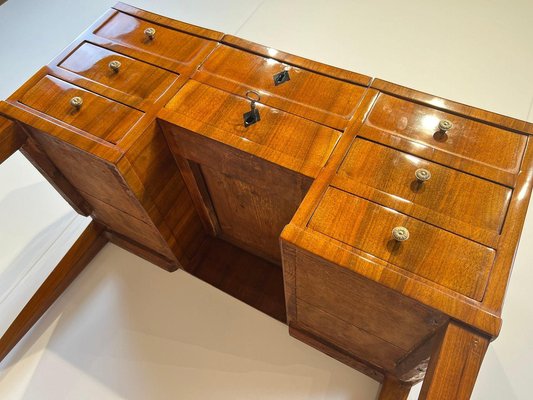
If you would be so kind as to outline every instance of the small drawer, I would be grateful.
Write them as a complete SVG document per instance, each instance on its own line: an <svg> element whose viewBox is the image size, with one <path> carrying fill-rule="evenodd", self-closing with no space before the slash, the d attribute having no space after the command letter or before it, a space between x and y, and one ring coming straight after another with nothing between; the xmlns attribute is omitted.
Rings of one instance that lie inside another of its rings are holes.
<svg viewBox="0 0 533 400"><path fill-rule="evenodd" d="M141 117L143 113L134 109L90 92L51 76L45 76L38 83L25 93L19 101L25 105L99 138L111 143L116 144L134 125ZM81 104L76 104L75 100L81 100Z"/></svg>
<svg viewBox="0 0 533 400"><path fill-rule="evenodd" d="M142 100L156 101L171 84L177 79L178 75L165 70L89 43L85 42L58 65L60 67L91 80Z"/></svg>
<svg viewBox="0 0 533 400"><path fill-rule="evenodd" d="M358 137L354 142L338 171L337 175L350 181L370 187L378 191L377 196L386 200L383 204L394 208L397 201L422 207L424 211L419 211L419 215L424 215L426 220L453 231L457 221L469 225L466 227L459 227L460 232L469 232L468 226L490 231L499 234L504 221L512 190L506 187L414 156ZM428 210L437 214L428 213Z"/></svg>
<svg viewBox="0 0 533 400"><path fill-rule="evenodd" d="M166 106L164 110L172 112L174 124L272 162L311 177L316 177L320 169L326 162L341 135L338 131L332 129L262 104L257 102L255 106L259 113L261 120L245 127L243 115L251 110L251 104L249 100L195 81L191 79Z"/></svg>
<svg viewBox="0 0 533 400"><path fill-rule="evenodd" d="M389 135L399 136L434 148L453 156L513 174L518 173L527 140L527 136L498 128L472 120L447 113L425 106L385 94L380 94L361 131L364 136L367 128L373 128L380 132L384 132ZM394 140L390 139L391 144L395 147ZM455 166L462 167L459 162Z"/></svg>
<svg viewBox="0 0 533 400"><path fill-rule="evenodd" d="M482 299L495 256L495 250L451 233L333 187L329 187L309 223L309 228L381 259L398 267L476 300ZM403 232L397 232L394 239L393 229L403 227Z"/></svg>
<svg viewBox="0 0 533 400"><path fill-rule="evenodd" d="M248 90L253 89L261 92L262 101L266 104L321 123L339 129L345 128L348 121L354 113L364 93L366 88L304 69L279 62L271 58L267 58L220 44L211 54L200 68L194 78L208 84L242 96Z"/></svg>
<svg viewBox="0 0 533 400"><path fill-rule="evenodd" d="M203 52L207 46L213 46L213 42L191 35L174 30L152 22L141 19L119 12L112 17L105 24L95 31L96 35L143 51L152 54L186 65L190 65L195 62L195 58Z"/></svg>

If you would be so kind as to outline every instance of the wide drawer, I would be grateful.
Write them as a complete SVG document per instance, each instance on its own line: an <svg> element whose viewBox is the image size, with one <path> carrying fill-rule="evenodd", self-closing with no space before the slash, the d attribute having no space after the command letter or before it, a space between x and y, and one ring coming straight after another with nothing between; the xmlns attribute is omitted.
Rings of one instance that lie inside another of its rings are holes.
<svg viewBox="0 0 533 400"><path fill-rule="evenodd" d="M476 300L482 299L495 256L495 251L487 247L379 205L338 189L329 187L309 223L309 228L375 256L405 270ZM392 232L396 227L403 227L409 231L409 239L401 242L394 239Z"/></svg>
<svg viewBox="0 0 533 400"><path fill-rule="evenodd" d="M172 112L171 123L218 141L308 176L315 177L320 169L326 162L342 133L332 129L262 104L255 103L261 120L245 128L243 114L251 110L251 105L249 100L192 80L191 79L166 106L166 111Z"/></svg>
<svg viewBox="0 0 533 400"><path fill-rule="evenodd" d="M143 113L134 109L78 87L51 76L45 76L38 83L25 93L19 101L30 107L90 134L115 144L126 134L141 117ZM80 98L82 103L77 107L72 105L73 98Z"/></svg>
<svg viewBox="0 0 533 400"><path fill-rule="evenodd" d="M85 42L58 65L62 68L104 85L140 99L154 101L177 79L178 75L165 70L89 43Z"/></svg>
<svg viewBox="0 0 533 400"><path fill-rule="evenodd" d="M201 38L174 30L152 22L141 19L119 12L112 17L105 24L95 31L95 35L123 44L182 64L189 65L202 53L207 46L212 46L212 42Z"/></svg>
<svg viewBox="0 0 533 400"><path fill-rule="evenodd" d="M201 81L239 95L243 96L247 90L258 90L261 94L262 102L269 105L342 130L355 111L365 91L365 87L353 84L280 62L272 58L267 58L220 44L211 54L199 69L194 78Z"/></svg>
<svg viewBox="0 0 533 400"><path fill-rule="evenodd" d="M371 187L382 193L391 195L386 205L394 207L393 203L400 199L439 214L441 218L432 218L438 225L452 230L456 229L456 221L479 228L499 233L503 224L512 190L506 187L420 158L361 138L357 137L339 169L337 175L348 179L353 182Z"/></svg>
<svg viewBox="0 0 533 400"><path fill-rule="evenodd" d="M396 135L419 142L452 155L485 165L513 174L518 172L527 140L527 136L502 129L425 106L385 94L380 94L361 131L364 136L366 126L388 134ZM443 121L451 122L451 126L441 125Z"/></svg>

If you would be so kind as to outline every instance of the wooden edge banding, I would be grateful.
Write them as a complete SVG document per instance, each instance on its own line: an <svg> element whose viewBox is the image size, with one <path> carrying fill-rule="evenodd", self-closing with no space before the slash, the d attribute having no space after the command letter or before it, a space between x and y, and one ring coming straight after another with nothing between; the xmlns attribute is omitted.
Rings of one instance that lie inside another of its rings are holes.
<svg viewBox="0 0 533 400"><path fill-rule="evenodd" d="M380 79L376 79L372 82L371 87L384 93L389 94L447 112L458 114L458 115L484 123L488 123L497 127L507 129L519 133L525 133L533 135L533 123L531 123L474 107L457 102L435 96Z"/></svg>
<svg viewBox="0 0 533 400"><path fill-rule="evenodd" d="M121 2L119 2L113 6L113 9L133 16L148 20L173 29L178 30L215 41L220 41L224 35L224 33L191 24L179 21L137 8Z"/></svg>
<svg viewBox="0 0 533 400"><path fill-rule="evenodd" d="M379 395L378 400L407 400L411 388L412 387L390 376L386 376L382 384Z"/></svg>
<svg viewBox="0 0 533 400"><path fill-rule="evenodd" d="M4 334L0 339L0 361L4 359L7 355L61 295L103 247L107 243L107 239L104 234L105 230L103 226L93 221L89 225L28 302Z"/></svg>
<svg viewBox="0 0 533 400"><path fill-rule="evenodd" d="M364 86L368 86L372 83L372 78L368 76L308 59L278 50L273 54L272 49L266 46L262 45L231 35L225 35L221 40L222 43L260 55L264 57L272 58L276 60L309 70L338 79Z"/></svg>
<svg viewBox="0 0 533 400"><path fill-rule="evenodd" d="M289 324L289 332L291 336L329 356L358 371L381 383L384 381L384 372L376 368L374 368L356 359L342 350L330 344L323 343L320 339L311 334L306 332L293 324Z"/></svg>
<svg viewBox="0 0 533 400"><path fill-rule="evenodd" d="M176 262L168 259L161 255L138 243L137 243L126 237L117 233L107 230L106 235L107 239L112 243L123 249L136 255L152 263L168 272L173 272L179 269L180 265Z"/></svg>
<svg viewBox="0 0 533 400"><path fill-rule="evenodd" d="M17 126L15 122L0 117L0 165L4 162L24 144L26 140L26 136L21 129Z"/></svg>

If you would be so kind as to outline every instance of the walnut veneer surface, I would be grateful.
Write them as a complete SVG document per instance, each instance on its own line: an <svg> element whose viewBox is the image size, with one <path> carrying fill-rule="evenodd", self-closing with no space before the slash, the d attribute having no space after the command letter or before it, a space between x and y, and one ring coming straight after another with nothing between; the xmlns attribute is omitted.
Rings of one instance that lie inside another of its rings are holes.
<svg viewBox="0 0 533 400"><path fill-rule="evenodd" d="M7 353L108 239L169 271L181 268L287 324L291 335L384 383L379 399L405 399L414 383L424 380L420 399L469 399L488 343L499 335L503 300L531 192L533 152L530 142L533 125L278 51L239 38L173 20L119 3L91 26L78 39L0 105L0 163L19 148L77 211L95 220L0 341L0 355Z"/></svg>

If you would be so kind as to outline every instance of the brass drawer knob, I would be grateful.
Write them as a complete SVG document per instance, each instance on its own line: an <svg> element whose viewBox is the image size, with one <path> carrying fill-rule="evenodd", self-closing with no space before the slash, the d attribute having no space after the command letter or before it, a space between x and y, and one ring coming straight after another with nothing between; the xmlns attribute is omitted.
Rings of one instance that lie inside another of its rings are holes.
<svg viewBox="0 0 533 400"><path fill-rule="evenodd" d="M402 242L408 240L410 235L408 229L404 227L400 226L399 227L395 227L392 231L392 235L395 241Z"/></svg>
<svg viewBox="0 0 533 400"><path fill-rule="evenodd" d="M145 36L150 40L153 40L155 37L156 32L155 28L149 27L150 28L146 28L144 31Z"/></svg>
<svg viewBox="0 0 533 400"><path fill-rule="evenodd" d="M453 123L451 121L447 120L441 120L439 123L438 127L440 131L444 132L444 133L451 129L453 127Z"/></svg>
<svg viewBox="0 0 533 400"><path fill-rule="evenodd" d="M415 175L416 179L420 182L423 182L428 181L431 177L432 176L430 171L426 169L420 168L422 169L418 169L415 171Z"/></svg>
<svg viewBox="0 0 533 400"><path fill-rule="evenodd" d="M75 96L77 97L73 97L70 101L71 106L75 108L76 109L80 109L83 103L83 101L81 97Z"/></svg>
<svg viewBox="0 0 533 400"><path fill-rule="evenodd" d="M111 70L116 73L118 73L120 69L121 65L121 62L117 60L112 60L108 65Z"/></svg>

